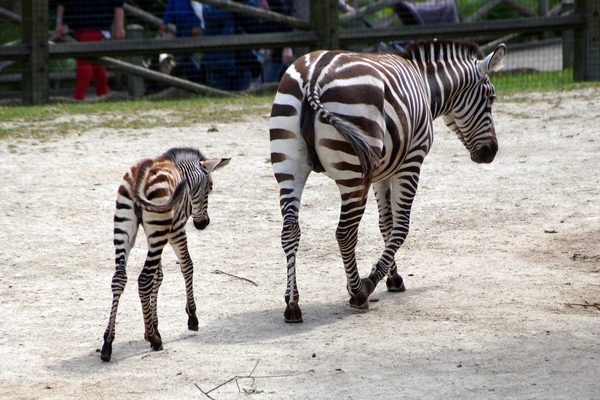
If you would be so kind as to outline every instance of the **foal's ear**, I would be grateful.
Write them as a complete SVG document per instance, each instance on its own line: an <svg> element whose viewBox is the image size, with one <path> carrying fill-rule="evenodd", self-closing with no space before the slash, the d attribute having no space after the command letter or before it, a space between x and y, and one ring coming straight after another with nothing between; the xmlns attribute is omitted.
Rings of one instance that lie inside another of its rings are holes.
<svg viewBox="0 0 600 400"><path fill-rule="evenodd" d="M201 162L207 168L209 172L211 172L218 168L222 167L228 164L230 160L230 158L212 158L214 159L209 159Z"/></svg>
<svg viewBox="0 0 600 400"><path fill-rule="evenodd" d="M480 62L479 67L480 71L483 76L490 72L499 70L502 66L502 61L507 51L507 47L503 44L499 44L493 53L489 54L485 59Z"/></svg>

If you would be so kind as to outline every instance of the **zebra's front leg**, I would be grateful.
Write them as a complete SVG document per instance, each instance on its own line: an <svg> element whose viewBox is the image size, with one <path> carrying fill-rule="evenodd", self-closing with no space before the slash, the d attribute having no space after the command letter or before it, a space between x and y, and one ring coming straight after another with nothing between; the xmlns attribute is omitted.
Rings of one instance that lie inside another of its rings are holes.
<svg viewBox="0 0 600 400"><path fill-rule="evenodd" d="M356 193L350 195L341 193L343 201L336 236L343 261L347 280L347 290L351 297L349 302L352 307L360 309L368 309L368 298L375 288L377 283L369 278L360 278L357 266L355 252L358 236L358 227L364 213L367 196Z"/></svg>
<svg viewBox="0 0 600 400"><path fill-rule="evenodd" d="M188 316L188 329L192 331L198 331L199 322L196 313L196 307L194 298L193 279L193 275L194 267L188 249L186 232L183 230L185 225L183 225L182 229L177 231L173 231L169 240L179 260L182 274L184 278L186 291L186 308L185 310Z"/></svg>
<svg viewBox="0 0 600 400"><path fill-rule="evenodd" d="M373 184L374 193L377 201L379 220L379 228L387 248L388 239L390 240L394 223L391 204L390 200L391 196L391 189L390 180L386 179ZM397 264L393 255L390 261L388 251L384 251L379 260L373 265L371 273L369 277L373 282L378 282L387 274L386 284L388 291L397 292L402 292L406 290L402 277L398 273Z"/></svg>

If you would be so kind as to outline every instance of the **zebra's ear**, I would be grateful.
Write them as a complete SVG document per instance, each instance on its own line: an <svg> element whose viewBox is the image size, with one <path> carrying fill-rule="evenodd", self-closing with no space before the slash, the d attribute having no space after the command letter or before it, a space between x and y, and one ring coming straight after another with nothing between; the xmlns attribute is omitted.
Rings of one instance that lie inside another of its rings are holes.
<svg viewBox="0 0 600 400"><path fill-rule="evenodd" d="M489 54L485 59L480 62L479 66L482 76L483 76L490 72L499 70L502 66L502 61L506 53L507 49L504 44L499 44L493 53Z"/></svg>
<svg viewBox="0 0 600 400"><path fill-rule="evenodd" d="M211 172L218 168L222 167L228 164L230 160L230 158L212 158L214 159L209 159L201 162L207 168L209 172Z"/></svg>

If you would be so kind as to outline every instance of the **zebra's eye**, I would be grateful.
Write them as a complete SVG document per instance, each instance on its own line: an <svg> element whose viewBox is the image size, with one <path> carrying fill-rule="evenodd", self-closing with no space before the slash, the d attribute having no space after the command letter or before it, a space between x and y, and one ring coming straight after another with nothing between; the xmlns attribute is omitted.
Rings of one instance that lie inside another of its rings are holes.
<svg viewBox="0 0 600 400"><path fill-rule="evenodd" d="M489 101L490 105L493 104L496 99L496 95L492 95L489 97Z"/></svg>

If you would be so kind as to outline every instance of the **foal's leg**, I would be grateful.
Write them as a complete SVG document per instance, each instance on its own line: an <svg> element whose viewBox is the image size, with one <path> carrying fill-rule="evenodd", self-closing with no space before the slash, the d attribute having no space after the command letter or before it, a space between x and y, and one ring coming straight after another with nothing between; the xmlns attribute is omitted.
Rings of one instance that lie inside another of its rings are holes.
<svg viewBox="0 0 600 400"><path fill-rule="evenodd" d="M179 229L171 233L169 240L179 260L185 283L187 300L186 305L186 312L188 316L188 329L194 331L198 331L198 327L199 323L196 314L196 307L194 298L193 281L193 264L188 251L186 231L184 230L185 224L184 222Z"/></svg>
<svg viewBox="0 0 600 400"><path fill-rule="evenodd" d="M145 328L145 339L150 343L153 350L162 350L162 342L158 328L158 322L156 306L156 300L159 288L162 281L162 274L161 259L163 250L168 241L168 237L172 224L172 213L155 213L143 211L143 224L147 239L148 245L148 250L146 260L138 279L138 289L141 302Z"/></svg>
<svg viewBox="0 0 600 400"><path fill-rule="evenodd" d="M125 180L119 189L119 193L117 199L117 205L114 217L115 271L112 280L111 286L113 295L111 308L108 325L104 334L104 342L101 351L101 359L104 361L110 361L112 353L112 346L115 336L115 327L117 311L120 297L127 283L127 275L126 270L127 262L130 252L134 245L139 226L139 222L135 211L135 206L128 193L129 185Z"/></svg>

